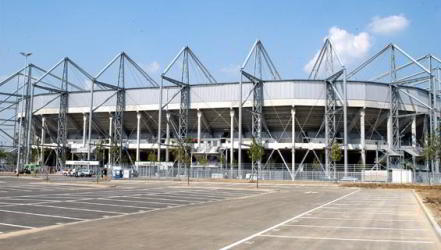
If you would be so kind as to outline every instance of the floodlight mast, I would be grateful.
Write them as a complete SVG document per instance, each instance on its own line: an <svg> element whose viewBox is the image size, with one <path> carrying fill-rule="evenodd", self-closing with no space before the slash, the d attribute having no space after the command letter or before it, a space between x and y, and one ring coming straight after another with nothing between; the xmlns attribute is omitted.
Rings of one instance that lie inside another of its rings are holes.
<svg viewBox="0 0 441 250"><path fill-rule="evenodd" d="M23 160L23 156L20 154L23 154L22 143L23 138L22 135L23 131L24 133L23 122L23 117L25 110L25 108L23 102L25 95L26 88L23 86L23 88L21 98L22 103L21 112L21 116L19 122L18 140L17 149L17 158L16 173L18 176L20 169L21 161ZM20 52L21 55L25 57L25 65L24 71L25 69L29 68L26 75L29 80L30 77L30 70L29 66L28 65L28 58L33 54L30 52ZM26 77L24 79L23 85L25 85L26 83ZM17 91L19 87L17 85ZM19 86L20 82L18 82ZM17 117L18 119L18 114Z"/></svg>

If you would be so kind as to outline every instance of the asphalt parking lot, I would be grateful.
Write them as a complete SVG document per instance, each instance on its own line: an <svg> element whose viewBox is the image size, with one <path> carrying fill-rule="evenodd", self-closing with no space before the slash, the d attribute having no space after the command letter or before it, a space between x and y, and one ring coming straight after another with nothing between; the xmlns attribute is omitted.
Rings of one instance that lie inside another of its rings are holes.
<svg viewBox="0 0 441 250"><path fill-rule="evenodd" d="M437 236L427 220L412 191L406 190L356 190L335 200L312 209L236 242L225 247L222 249L288 249L295 246L301 249L441 249Z"/></svg>
<svg viewBox="0 0 441 250"><path fill-rule="evenodd" d="M114 185L102 188L94 185L83 185L72 183L52 184L31 180L19 180L12 178L0 178L0 249L209 249L441 249L438 239L411 191L407 190L392 190L343 188L336 186L287 185L262 185L262 189L256 190L254 184L194 183L189 187L179 182L118 182Z"/></svg>
<svg viewBox="0 0 441 250"><path fill-rule="evenodd" d="M154 211L229 199L239 197L256 195L262 192L252 190L244 191L218 189L214 190L200 189L183 190L170 186L150 186L143 188L126 186L110 188L104 188L76 185L72 184L62 185L47 184L43 182L24 180L17 181L13 178L0 179L0 234L27 229L39 228L53 225L70 224L78 222L86 222L92 220L105 219L125 215Z"/></svg>

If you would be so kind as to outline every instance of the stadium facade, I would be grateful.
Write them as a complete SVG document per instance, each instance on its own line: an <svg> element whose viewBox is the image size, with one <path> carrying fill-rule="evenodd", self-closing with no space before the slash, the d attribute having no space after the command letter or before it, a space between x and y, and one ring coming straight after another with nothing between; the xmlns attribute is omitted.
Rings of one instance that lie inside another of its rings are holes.
<svg viewBox="0 0 441 250"><path fill-rule="evenodd" d="M261 41L256 41L237 74L238 82L218 83L189 47L184 47L172 61L161 76L161 82L157 83L125 53L120 53L96 75L92 75L68 58L63 59L50 69L46 70L32 64L27 65L0 83L1 85L16 84L16 89L11 88L1 93L4 115L0 127L4 137L11 140L7 146L17 153L17 168L35 160L35 148L39 149L37 158L46 165L63 168L68 160L95 160L99 149L106 152L101 159L105 164L118 165L127 162L132 164L146 162L154 152L161 164L175 161L173 150L183 144L190 145L194 162L198 155L207 157L210 166L220 166L240 171L255 166L260 169L277 166L286 169L294 177L297 172L314 167L328 173L332 171L356 171L353 166L378 169L405 168L408 163L422 170L439 172L439 161L426 161L422 154L422 148L433 134L438 133L440 110L440 60L431 54L415 59L394 44L389 45L354 69L349 71L341 61L331 41L326 40L307 79L285 79L281 77ZM247 151L253 139L264 147L264 157L252 163ZM331 156L331 148L335 143L341 148L342 159L335 163ZM134 88L129 79L130 74L141 85Z"/></svg>

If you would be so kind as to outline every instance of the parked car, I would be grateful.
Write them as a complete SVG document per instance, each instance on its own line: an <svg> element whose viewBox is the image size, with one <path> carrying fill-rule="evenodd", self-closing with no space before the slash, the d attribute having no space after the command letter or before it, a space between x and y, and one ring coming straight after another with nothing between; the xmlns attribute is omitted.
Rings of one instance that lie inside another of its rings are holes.
<svg viewBox="0 0 441 250"><path fill-rule="evenodd" d="M75 173L75 176L78 177L92 177L94 173L93 174L93 170L89 169L80 169L79 171Z"/></svg>
<svg viewBox="0 0 441 250"><path fill-rule="evenodd" d="M60 170L60 174L64 176L69 176L71 171L70 169L65 169L61 171Z"/></svg>

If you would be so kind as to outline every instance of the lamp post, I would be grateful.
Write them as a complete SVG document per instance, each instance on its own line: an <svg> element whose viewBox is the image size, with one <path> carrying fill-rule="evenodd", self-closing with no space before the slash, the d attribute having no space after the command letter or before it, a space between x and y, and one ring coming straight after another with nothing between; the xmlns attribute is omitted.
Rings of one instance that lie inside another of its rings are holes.
<svg viewBox="0 0 441 250"><path fill-rule="evenodd" d="M22 140L21 133L22 135L22 123L23 117L21 117L19 121L18 141L17 154L17 159L16 172L17 176L19 175L20 159L21 148ZM28 63L28 57L32 55L32 53L28 52L20 52L21 55L25 57L25 67L27 67ZM26 87L25 89L24 85L26 82L26 78L24 78L23 89L21 97L22 102L24 99L25 93ZM24 105L22 105L21 113L23 116L24 110Z"/></svg>

